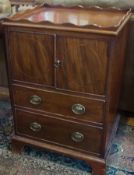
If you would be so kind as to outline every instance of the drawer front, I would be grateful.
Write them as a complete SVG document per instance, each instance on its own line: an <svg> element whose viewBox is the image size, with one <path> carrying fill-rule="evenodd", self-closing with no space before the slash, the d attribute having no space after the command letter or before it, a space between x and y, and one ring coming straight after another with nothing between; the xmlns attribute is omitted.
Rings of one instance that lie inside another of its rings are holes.
<svg viewBox="0 0 134 175"><path fill-rule="evenodd" d="M14 86L13 90L14 98L14 103L19 106L27 107L32 108L37 110L41 110L49 113L56 114L60 116L69 118L73 118L76 120L80 120L88 122L93 122L102 123L103 121L103 113L104 103L100 101L90 99L76 96L66 95L68 94L59 93L52 91L48 91L44 90L25 87Z"/></svg>
<svg viewBox="0 0 134 175"><path fill-rule="evenodd" d="M77 123L66 120L58 119L44 115L40 115L26 111L16 110L15 115L16 130L16 134L38 140L43 141L45 141L72 148L72 149L81 150L87 152L92 152L98 154L100 154L100 147L101 141L102 131L103 130L98 128Z"/></svg>

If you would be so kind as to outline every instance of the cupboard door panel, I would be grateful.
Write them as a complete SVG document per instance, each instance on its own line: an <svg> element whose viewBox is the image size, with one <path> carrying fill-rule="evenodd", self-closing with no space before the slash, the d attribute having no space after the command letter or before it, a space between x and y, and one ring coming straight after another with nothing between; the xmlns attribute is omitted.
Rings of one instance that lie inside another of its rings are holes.
<svg viewBox="0 0 134 175"><path fill-rule="evenodd" d="M53 86L54 82L54 72L53 68L54 52L54 36L50 35L41 34L25 32L14 32L14 31L9 33L9 47L10 59L12 71L12 79L14 80L23 81L31 83L43 84L47 86Z"/></svg>
<svg viewBox="0 0 134 175"><path fill-rule="evenodd" d="M85 93L90 93L97 94L101 95L105 93L106 70L107 68L107 42L103 40L91 39L86 39L71 37L64 37L58 36L57 39L57 58L60 62L60 64L57 69L57 88L65 89L73 91L77 91Z"/></svg>

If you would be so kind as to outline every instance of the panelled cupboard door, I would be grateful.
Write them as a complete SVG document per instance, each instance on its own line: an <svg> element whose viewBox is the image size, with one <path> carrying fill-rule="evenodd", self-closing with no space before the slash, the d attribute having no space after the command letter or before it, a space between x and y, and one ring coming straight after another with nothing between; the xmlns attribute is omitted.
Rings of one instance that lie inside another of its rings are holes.
<svg viewBox="0 0 134 175"><path fill-rule="evenodd" d="M57 52L56 59L57 57L57 62L61 64L59 66L57 69L56 79L57 87L58 88L74 91L78 91L83 93L87 93L103 95L105 92L106 73L107 67L107 58L108 46L107 41L103 40L95 39L81 38L65 36L58 36L56 42L57 40Z"/></svg>
<svg viewBox="0 0 134 175"><path fill-rule="evenodd" d="M9 34L9 41L8 39L9 45L10 60L12 71L12 78L13 80L22 81L30 83L34 83L41 84L48 86L53 86L54 82L54 71L53 67L54 61L54 36L52 35L43 34L26 32L11 31Z"/></svg>

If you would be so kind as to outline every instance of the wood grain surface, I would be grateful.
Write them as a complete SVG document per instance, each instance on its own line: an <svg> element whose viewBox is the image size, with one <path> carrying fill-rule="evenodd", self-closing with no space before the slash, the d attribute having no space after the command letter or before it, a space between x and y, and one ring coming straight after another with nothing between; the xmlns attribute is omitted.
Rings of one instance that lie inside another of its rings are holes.
<svg viewBox="0 0 134 175"><path fill-rule="evenodd" d="M102 125L103 124L104 116L104 108L105 102L88 98L84 98L79 96L67 94L65 93L60 93L53 91L41 89L33 88L33 87L13 86L13 89L14 105L18 106L23 107L31 108L36 111L36 110L41 111L48 112L48 114L57 114L57 117L71 119L75 121L79 121L87 123L98 124ZM76 104L80 104L84 106L85 110L86 111L82 114L75 114L72 110L72 106ZM31 104L30 102L31 98L34 94L41 98L41 102L37 105Z"/></svg>
<svg viewBox="0 0 134 175"><path fill-rule="evenodd" d="M12 74L12 78L15 80L24 81L33 83L35 82L38 84L44 84L48 86L52 86L54 82L54 70L52 69L54 62L54 36L50 35L41 34L35 35L34 33L16 32L10 32L9 37L9 48L11 63Z"/></svg>
<svg viewBox="0 0 134 175"><path fill-rule="evenodd" d="M92 152L100 154L100 146L101 142L102 130L101 128L97 128L80 124L65 120L61 120L48 116L44 115L42 116L35 113L26 112L24 111L16 110L15 114L16 132L19 136L20 135L27 137L30 137L40 141L41 140L42 140L46 141L65 146L65 147L69 147L72 149L81 150L84 152ZM71 137L74 132L78 132L83 134L85 136L84 137L83 141L79 142L77 142L73 141ZM36 132L35 132L30 129L31 122L35 122L41 125L41 130Z"/></svg>
<svg viewBox="0 0 134 175"><path fill-rule="evenodd" d="M61 66L57 69L56 76L57 83L56 87L70 90L101 95L105 95L105 84L107 67L108 57L107 59L108 51L108 45L106 41L105 40L89 39L76 37L72 37L66 36L68 37L57 36L57 44L56 42L57 49L56 58L61 61Z"/></svg>

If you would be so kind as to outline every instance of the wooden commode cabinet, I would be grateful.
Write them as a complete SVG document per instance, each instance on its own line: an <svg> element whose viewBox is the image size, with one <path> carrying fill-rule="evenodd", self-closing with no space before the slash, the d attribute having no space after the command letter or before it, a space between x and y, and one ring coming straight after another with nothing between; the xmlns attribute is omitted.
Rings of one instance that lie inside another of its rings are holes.
<svg viewBox="0 0 134 175"><path fill-rule="evenodd" d="M15 127L15 134L12 139L12 147L13 151L20 152L25 145L35 146L64 154L70 156L85 160L92 168L94 175L105 175L105 160L118 125L119 117L117 110L121 86L123 71L125 49L127 33L127 23L130 16L130 10L121 10L113 8L109 9L104 9L97 7L68 7L44 5L44 6L29 10L23 13L19 13L12 17L6 19L4 23L6 36L7 59L8 67L9 83L11 98Z"/></svg>

